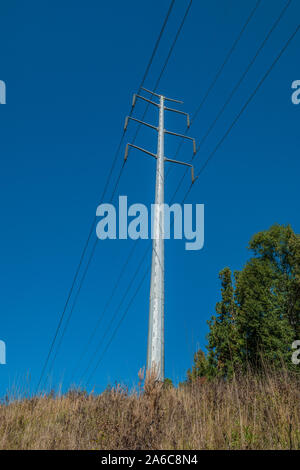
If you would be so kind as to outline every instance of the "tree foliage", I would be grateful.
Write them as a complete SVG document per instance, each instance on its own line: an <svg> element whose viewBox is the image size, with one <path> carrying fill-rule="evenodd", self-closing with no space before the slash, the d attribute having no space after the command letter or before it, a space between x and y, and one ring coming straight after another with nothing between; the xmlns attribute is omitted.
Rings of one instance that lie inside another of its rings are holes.
<svg viewBox="0 0 300 470"><path fill-rule="evenodd" d="M275 224L268 230L260 232L253 236L248 247L252 252L252 256L241 271L232 273L228 267L224 268L219 275L221 282L221 300L216 305L216 313L208 323L210 330L208 336L208 353L206 358L202 350L195 354L193 367L188 373L188 382L199 376L215 376L230 377L236 368L244 368L249 365L253 368L258 369L262 367L263 362L267 362L279 368L283 362L291 366L291 345L293 341L300 338L300 237L288 226Z"/></svg>

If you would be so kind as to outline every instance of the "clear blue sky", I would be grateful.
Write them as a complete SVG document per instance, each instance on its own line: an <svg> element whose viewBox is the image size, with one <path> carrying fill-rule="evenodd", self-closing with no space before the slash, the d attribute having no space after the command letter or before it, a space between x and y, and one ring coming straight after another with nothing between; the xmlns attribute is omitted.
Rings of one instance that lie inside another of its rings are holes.
<svg viewBox="0 0 300 470"><path fill-rule="evenodd" d="M1 59L0 78L7 84L7 104L0 107L1 157L0 187L1 219L1 307L0 338L7 344L7 365L0 367L0 395L13 385L22 390L34 389L51 342L121 134L124 119L129 110L133 92L137 89L169 5L170 0L111 0L107 2L92 0L29 1L1 0ZM183 379L197 348L206 346L207 324L220 295L218 272L225 266L240 270L248 257L247 244L252 234L275 223L289 224L300 233L299 196L299 133L300 107L291 103L291 82L300 78L299 61L300 38L298 34L257 94L231 133L194 186L187 202L205 203L205 248L199 252L185 251L183 241L166 242L166 296L165 315L166 375L176 382ZM184 99L183 109L193 114L256 1L223 0L195 1L159 87L160 93ZM72 372L132 245L132 241L100 242L52 374L52 385L68 387ZM97 392L116 380L131 385L137 381L137 372L146 362L149 286L150 280L148 275L93 380ZM226 68L190 131L199 142L285 3L281 0L263 0ZM299 22L300 2L294 0L225 113L195 160L196 171L207 157ZM118 194L128 195L129 202L153 203L155 162L140 153L132 152L120 183ZM145 84L149 88L153 87L188 2L177 0L157 55ZM148 242L141 241L104 321L104 328L123 294ZM137 143L155 151L156 140L150 129L140 131ZM174 190L183 170L177 166L166 183L166 203ZM171 114L165 126L179 132L184 130L184 120ZM166 156L173 157L179 140L169 137L166 142ZM189 144L184 144L180 156L181 161L191 157ZM189 184L188 176L176 201L181 200ZM157 116L150 111L146 119L156 123ZM124 147L117 162L117 172L122 164ZM131 125L127 138L131 139L135 127ZM95 348L93 343L83 367ZM137 117L144 109L140 106L136 108ZM82 371L82 366L76 376L78 381Z"/></svg>

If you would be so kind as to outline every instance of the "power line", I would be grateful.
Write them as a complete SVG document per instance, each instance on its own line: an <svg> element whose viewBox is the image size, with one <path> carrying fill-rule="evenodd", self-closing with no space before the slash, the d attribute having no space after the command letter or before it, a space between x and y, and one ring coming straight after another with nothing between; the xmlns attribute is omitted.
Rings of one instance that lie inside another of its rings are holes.
<svg viewBox="0 0 300 470"><path fill-rule="evenodd" d="M233 88L224 104L220 109L217 115L202 138L197 148L196 153L192 156L191 161L197 156L207 138L215 126L222 115L235 94L238 90L246 76L255 62L260 53L263 49L272 34L273 33L283 17L286 11L290 5L293 0L288 0L284 7L270 29L257 50L255 54L244 71L234 87ZM185 170L178 184L173 197L177 194L182 184L187 173Z"/></svg>
<svg viewBox="0 0 300 470"><path fill-rule="evenodd" d="M143 86L148 74L154 58L158 48L160 42L167 23L172 10L175 2L175 0L172 0L170 5L166 16L162 27L158 37L151 56L148 64L141 82L138 92L140 92L140 91Z"/></svg>
<svg viewBox="0 0 300 470"><path fill-rule="evenodd" d="M62 343L63 338L65 334L75 307L90 265L94 255L98 239L96 239L93 246L86 268L84 272L70 312L64 329L62 335L60 342L59 342L55 356L52 362L51 368L52 368L58 353L58 351ZM155 91L157 88L169 61L184 24L186 20L187 16L192 4L192 0L190 2L186 10L182 21L178 29L175 37L169 50L169 52L155 85ZM116 192L122 173L124 167L124 163L123 163L117 178L110 200L110 202L112 201ZM97 217L95 217L93 223L89 237L89 240L94 227ZM118 148L118 154L123 140L125 131L123 135ZM133 110L133 106L129 115L131 116ZM133 140L135 141L137 134L137 132ZM147 109L146 109L143 116L145 116ZM142 86L140 85L139 92ZM49 357L47 361L49 363ZM61 322L59 328L61 327ZM55 340L53 344L54 347ZM50 358L51 351L49 355Z"/></svg>
<svg viewBox="0 0 300 470"><path fill-rule="evenodd" d="M64 337L65 335L77 302L79 296L88 270L95 252L95 250L97 245L98 244L94 243L87 263L76 293L74 299L71 309L68 316L62 333L58 344L56 348L56 350L49 368L49 375L53 367L56 359L60 348ZM44 382L44 387L45 385L47 380L47 376Z"/></svg>
<svg viewBox="0 0 300 470"><path fill-rule="evenodd" d="M254 15L260 4L262 0L257 0L255 7L251 11L245 22L242 27L238 35L234 41L223 62L219 68L214 78L209 86L196 111L193 115L191 120L190 127L191 127L201 109L209 95L222 73L224 68L232 55L243 35L249 23ZM165 64L155 84L153 92L155 92L157 89L164 71L166 67L184 24L192 3L191 0L184 15L184 16L165 62ZM137 137L141 124L139 124L133 139L133 144ZM142 121L145 117L149 107L149 102L144 112L141 119ZM115 194L119 179L118 179L112 194L112 199ZM133 254L137 245L136 242L129 257L130 259ZM182 145L182 141L178 147L176 155L177 157ZM185 171L183 177L179 185L180 186L186 174ZM121 274L125 272L124 265L121 270ZM126 267L128 265L129 259L127 259L125 263ZM185 132L189 132L189 128L187 126ZM173 197L174 198L179 188L178 187ZM170 170L167 173L167 177L170 172ZM116 291L114 287L113 292ZM113 298L113 295L110 297Z"/></svg>
<svg viewBox="0 0 300 470"><path fill-rule="evenodd" d="M255 54L231 92L228 98L214 120L210 126L208 130L201 140L197 150L197 153L203 145L208 136L221 116L233 97L236 92L239 88L243 81L246 76L262 50L280 22L289 6L293 0L288 0L284 7L268 32L266 36L260 45Z"/></svg>
<svg viewBox="0 0 300 470"><path fill-rule="evenodd" d="M73 305L68 317L66 325L63 331L61 339L58 345L56 353L54 358L52 362L52 367L54 363L57 356L58 350L60 347L72 315L85 279L90 265L94 255L98 239L96 239L93 246L86 268L84 272L76 295L74 301ZM192 0L190 2L186 10L183 18L178 29L175 37L169 50L168 56L165 60L164 64L157 81L156 82L154 91L156 90L162 77L164 73L177 41L187 17L187 16L192 4ZM124 162L123 162L114 187L110 200L110 202L112 201L116 192L121 176L124 166ZM137 136L137 132L133 141L134 142ZM146 109L143 116L145 116L147 109ZM140 85L139 89L140 91L141 87ZM130 114L131 116L132 111L133 107Z"/></svg>
<svg viewBox="0 0 300 470"><path fill-rule="evenodd" d="M289 38L273 62L258 84L241 109L225 133L209 156L197 175L197 179L204 170L209 162L223 143L228 136L235 125L259 90L262 85L273 69L300 29L300 25L298 25L296 29L293 33ZM144 274L142 279L130 301L124 313L114 331L103 353L99 359L91 374L88 379L89 384L102 360L104 355L109 347L112 341L126 316L130 307L132 304L142 285L150 268L148 268ZM187 198L193 186L191 185L186 193L182 203L183 204Z"/></svg>
<svg viewBox="0 0 300 470"><path fill-rule="evenodd" d="M64 307L61 315L52 341L45 361L42 370L36 390L37 393L48 364L52 352L59 332L72 294L88 247L94 228L97 219L95 215L93 220L82 252L80 258L79 263L76 269L74 277L72 281ZM171 2L164 21L156 42L141 83L138 90L140 90L143 85L153 61L167 23L175 2L175 0L172 0ZM111 178L114 170L124 137L125 131L123 131L119 144L115 153L111 167L100 200L103 201ZM129 114L132 115L132 107ZM121 171L118 180L118 182L121 176Z"/></svg>
<svg viewBox="0 0 300 470"><path fill-rule="evenodd" d="M196 119L199 113L206 101L210 93L215 85L223 70L230 58L241 38L251 20L259 6L261 2L261 0L257 0L256 4L248 17L236 39L233 44L231 48L228 52L224 61L219 69L216 74L213 80L207 90L205 94L198 107L193 115L192 120L192 122Z"/></svg>
<svg viewBox="0 0 300 470"><path fill-rule="evenodd" d="M135 246L135 244L129 254L115 283L109 298L106 302L102 311L98 318L97 322L89 338L89 339L84 348L77 363L76 367L73 372L70 381L72 382L74 376L79 367L87 353L89 345L93 340L95 336L96 332L99 327L110 304L114 297L114 295L118 288L123 275L131 258L132 253Z"/></svg>
<svg viewBox="0 0 300 470"><path fill-rule="evenodd" d="M262 0L257 0L255 7L251 11L239 33L232 45L225 58L225 59L219 68L213 80L209 86L201 102L196 111L193 115L190 125L191 127L201 109L221 74L224 68L232 55L243 35L250 21L254 15L260 4ZM175 45L186 18L189 10L191 6L191 1L187 9L184 17L181 23L180 27L169 52L166 62L167 64L170 57L170 53L173 49ZM122 268L121 273L118 277L119 281L125 271L125 268L128 264L129 260L132 256L137 246L136 242L131 253ZM156 91L160 82L162 72L155 83L154 91ZM139 129L141 125L139 125L136 132L134 136L133 142L134 142L138 134ZM141 119L144 119L148 109L149 105L148 104ZM114 294L116 290L116 287L114 287L110 299L112 299ZM181 144L179 144L176 154L177 155L181 147ZM114 196L116 189L116 185L113 192ZM179 188L178 188L173 196L173 200L176 193ZM186 132L188 132L190 128L186 128ZM170 171L168 171L167 176L168 176ZM95 331L94 329L93 336L94 336ZM186 173L185 171L184 177Z"/></svg>
<svg viewBox="0 0 300 470"><path fill-rule="evenodd" d="M293 39L296 35L300 28L300 23L293 33L289 38L271 65L258 84L255 89L241 109L234 120L225 133L222 138L208 157L197 174L197 179L204 170L209 162L213 157L228 135L231 131L234 126L259 90L261 86L269 75ZM184 202L187 197L192 187L191 185L184 199Z"/></svg>
<svg viewBox="0 0 300 470"><path fill-rule="evenodd" d="M114 338L116 334L127 314L130 308L138 293L144 282L149 271L150 271L150 267L149 267L144 274L139 284L130 300L130 301L121 318L111 337L104 350L93 370L89 377L87 381L87 385L89 384L91 380L103 359L103 358Z"/></svg>
<svg viewBox="0 0 300 470"><path fill-rule="evenodd" d="M190 1L178 29L175 37L172 43L159 76L155 83L153 90L155 92L156 92L169 61L174 49L181 32L183 27L185 23L189 12L192 5L192 0L190 0ZM135 142L142 124L139 124L133 138L132 144L133 143ZM142 122L144 120L148 111L150 104L148 103L141 118ZM151 94L152 98L153 94Z"/></svg>
<svg viewBox="0 0 300 470"><path fill-rule="evenodd" d="M89 369L93 359L98 353L102 345L104 340L109 332L110 329L114 321L117 317L120 310L126 298L127 294L131 287L134 281L137 276L139 271L142 266L149 251L151 247L151 245L149 245L140 261L140 262L130 282L129 283L129 289L124 293L122 298L115 311L113 316L110 321L101 339L98 343L97 347L88 365L84 371L81 377L80 382L84 376L85 376Z"/></svg>
<svg viewBox="0 0 300 470"><path fill-rule="evenodd" d="M153 92L156 92L162 77L165 71L174 49L183 27L186 21L189 12L192 5L192 0L190 1L178 29L174 39L172 43L167 56L165 60L159 76L154 86ZM112 193L111 200L113 199L117 189L121 176L124 166L124 161L117 179ZM135 133L132 143L135 142L138 135L141 124L139 124ZM142 116L142 121L144 119L148 111L149 107L149 102L146 107ZM142 83L138 89L138 93L139 93L143 85ZM129 116L131 116L133 108L132 108ZM123 136L124 136L124 131Z"/></svg>
<svg viewBox="0 0 300 470"><path fill-rule="evenodd" d="M231 57L242 37L245 31L258 8L262 0L258 0L248 16L239 33L225 57L224 61L218 69L217 72L212 81L209 85L199 105L196 110L193 114L191 120L190 126L186 128L185 132L189 132L190 127L192 126L198 115L205 103L207 99L221 75L226 65ZM176 158L180 151L182 147L183 142L180 142L176 151L175 158Z"/></svg>
<svg viewBox="0 0 300 470"><path fill-rule="evenodd" d="M166 69L167 65L174 50L176 44L181 32L184 25L189 12L192 5L192 0L190 0L182 20L180 24L174 39L172 43L158 78L155 84L154 91L155 92ZM92 254L89 259L87 269L85 269L82 280L79 287L80 291L87 273L88 269L93 257L98 239L96 239L92 250ZM121 176L124 165L124 161L118 176L111 196L110 201L112 201L116 192ZM78 298L77 294L70 314L71 316ZM137 130L134 137L133 142L136 140L138 133L139 126ZM148 108L147 106L144 112L143 116L144 118L147 112ZM142 86L140 86L139 89L140 90ZM124 138L124 132L123 135ZM69 318L68 321L69 324Z"/></svg>

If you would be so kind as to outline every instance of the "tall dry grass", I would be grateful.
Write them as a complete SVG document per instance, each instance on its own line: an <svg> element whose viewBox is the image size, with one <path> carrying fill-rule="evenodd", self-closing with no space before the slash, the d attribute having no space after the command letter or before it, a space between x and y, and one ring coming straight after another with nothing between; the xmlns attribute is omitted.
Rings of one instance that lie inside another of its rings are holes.
<svg viewBox="0 0 300 470"><path fill-rule="evenodd" d="M299 378L283 370L266 372L261 376L250 373L227 382L221 380L195 384L178 388L166 388L151 378L146 379L143 389L128 393L126 388L118 386L97 396L74 392L58 397L46 396L20 400L0 405L0 449L13 449L158 449L300 449L300 427Z"/></svg>

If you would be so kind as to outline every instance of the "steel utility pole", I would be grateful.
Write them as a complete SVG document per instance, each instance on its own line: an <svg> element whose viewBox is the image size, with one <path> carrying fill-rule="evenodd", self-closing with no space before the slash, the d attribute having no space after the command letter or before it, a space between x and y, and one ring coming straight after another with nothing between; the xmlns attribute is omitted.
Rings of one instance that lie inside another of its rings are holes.
<svg viewBox="0 0 300 470"><path fill-rule="evenodd" d="M144 88L141 89L158 98L159 104L140 95L134 95L132 106L134 108L137 98L141 99L159 108L159 123L157 127L139 120L129 115L125 121L124 131L126 131L129 119L149 127L158 131L158 137L157 154L154 154L138 146L128 143L126 147L125 156L125 162L127 159L130 146L156 158L156 175L155 198L153 227L152 238L153 238L151 276L150 295L148 336L147 359L147 371L155 373L158 381L164 381L164 163L167 161L191 167L192 177L192 184L195 180L193 167L191 164L166 158L164 155L164 137L165 133L192 140L194 153L196 153L195 139L184 135L165 130L164 125L164 114L166 110L185 115L187 119L187 128L190 124L189 115L185 112L170 108L165 106L165 101L182 102L159 95Z"/></svg>
<svg viewBox="0 0 300 470"><path fill-rule="evenodd" d="M162 209L164 202L164 97L160 96L158 139L157 153L156 172L155 206L154 209L153 234L152 259L150 293L149 318L148 335L147 360L147 371L155 367L158 380L164 380L164 214Z"/></svg>

